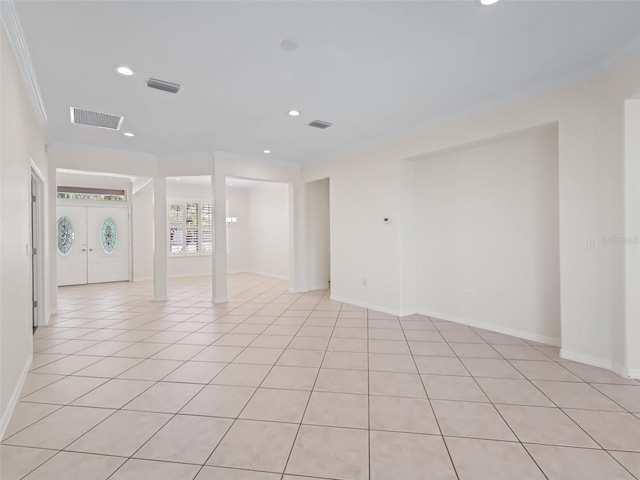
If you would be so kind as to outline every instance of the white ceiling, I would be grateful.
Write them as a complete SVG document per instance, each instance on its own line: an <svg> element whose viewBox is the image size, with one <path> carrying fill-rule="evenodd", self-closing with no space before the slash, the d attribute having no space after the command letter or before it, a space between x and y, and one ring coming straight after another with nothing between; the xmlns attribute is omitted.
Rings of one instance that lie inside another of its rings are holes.
<svg viewBox="0 0 640 480"><path fill-rule="evenodd" d="M17 1L16 8L40 87L48 118L47 134L49 143L71 143L162 154L224 152L261 159L263 148L272 149L271 158L299 162L317 161L428 125L601 72L605 63L640 48L640 1L547 1L505 0L491 7L480 7L476 1L301 2L81 1ZM69 106L125 116L121 133L69 124ZM150 76L185 84L178 96L148 89L143 82ZM112 67L125 63L137 72L133 77L118 76ZM306 125L315 118L335 123L328 130L317 130ZM301 46L291 53L279 48L285 38L295 38ZM289 117L286 113L291 107L302 111L300 118ZM135 131L135 138L124 138L122 131Z"/></svg>

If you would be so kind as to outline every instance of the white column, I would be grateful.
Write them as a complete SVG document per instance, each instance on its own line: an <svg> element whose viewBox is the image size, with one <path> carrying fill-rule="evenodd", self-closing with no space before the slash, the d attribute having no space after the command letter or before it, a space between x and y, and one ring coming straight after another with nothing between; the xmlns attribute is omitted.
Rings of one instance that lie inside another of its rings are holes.
<svg viewBox="0 0 640 480"><path fill-rule="evenodd" d="M213 206L214 208L214 253L212 256L212 303L223 303L228 302L227 283L227 274L226 211L226 178L223 167L221 162L213 158L213 172L211 178Z"/></svg>
<svg viewBox="0 0 640 480"><path fill-rule="evenodd" d="M153 288L153 297L154 301L165 301L168 299L167 294L167 254L168 250L167 235L166 180L165 176L156 175L153 179L153 205L154 233Z"/></svg>

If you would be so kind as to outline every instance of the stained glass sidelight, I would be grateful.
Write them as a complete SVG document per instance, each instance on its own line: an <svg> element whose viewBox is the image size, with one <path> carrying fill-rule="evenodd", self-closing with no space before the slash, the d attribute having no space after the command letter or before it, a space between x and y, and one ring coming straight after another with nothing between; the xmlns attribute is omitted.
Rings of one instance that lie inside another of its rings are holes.
<svg viewBox="0 0 640 480"><path fill-rule="evenodd" d="M57 247L60 253L64 255L68 254L71 249L74 239L74 233L73 226L70 219L65 216L60 217L57 223Z"/></svg>
<svg viewBox="0 0 640 480"><path fill-rule="evenodd" d="M101 231L101 241L104 251L108 254L112 253L115 248L117 240L117 228L115 223L113 219L109 217L103 223Z"/></svg>

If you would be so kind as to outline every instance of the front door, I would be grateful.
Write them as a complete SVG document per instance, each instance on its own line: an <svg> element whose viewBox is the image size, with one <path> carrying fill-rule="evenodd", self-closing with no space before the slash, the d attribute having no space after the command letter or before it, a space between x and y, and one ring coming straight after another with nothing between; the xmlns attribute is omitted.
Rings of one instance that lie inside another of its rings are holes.
<svg viewBox="0 0 640 480"><path fill-rule="evenodd" d="M129 280L129 228L128 208L100 207L88 208L87 215L88 249L88 283L99 283Z"/></svg>
<svg viewBox="0 0 640 480"><path fill-rule="evenodd" d="M58 215L57 243L58 249L58 286L121 281L129 281L129 207L90 207L58 206Z"/></svg>
<svg viewBox="0 0 640 480"><path fill-rule="evenodd" d="M86 230L87 214L87 207L63 206L58 206L57 235L58 267L58 286L71 285L86 284L88 279L87 270L87 234Z"/></svg>

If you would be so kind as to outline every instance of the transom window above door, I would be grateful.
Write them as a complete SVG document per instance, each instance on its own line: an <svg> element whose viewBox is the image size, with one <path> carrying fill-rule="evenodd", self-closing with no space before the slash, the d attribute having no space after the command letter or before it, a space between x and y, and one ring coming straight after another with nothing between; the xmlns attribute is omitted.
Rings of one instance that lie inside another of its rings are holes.
<svg viewBox="0 0 640 480"><path fill-rule="evenodd" d="M86 187L57 186L57 199L84 200L109 201L123 202L127 201L126 190L122 189L110 189Z"/></svg>

